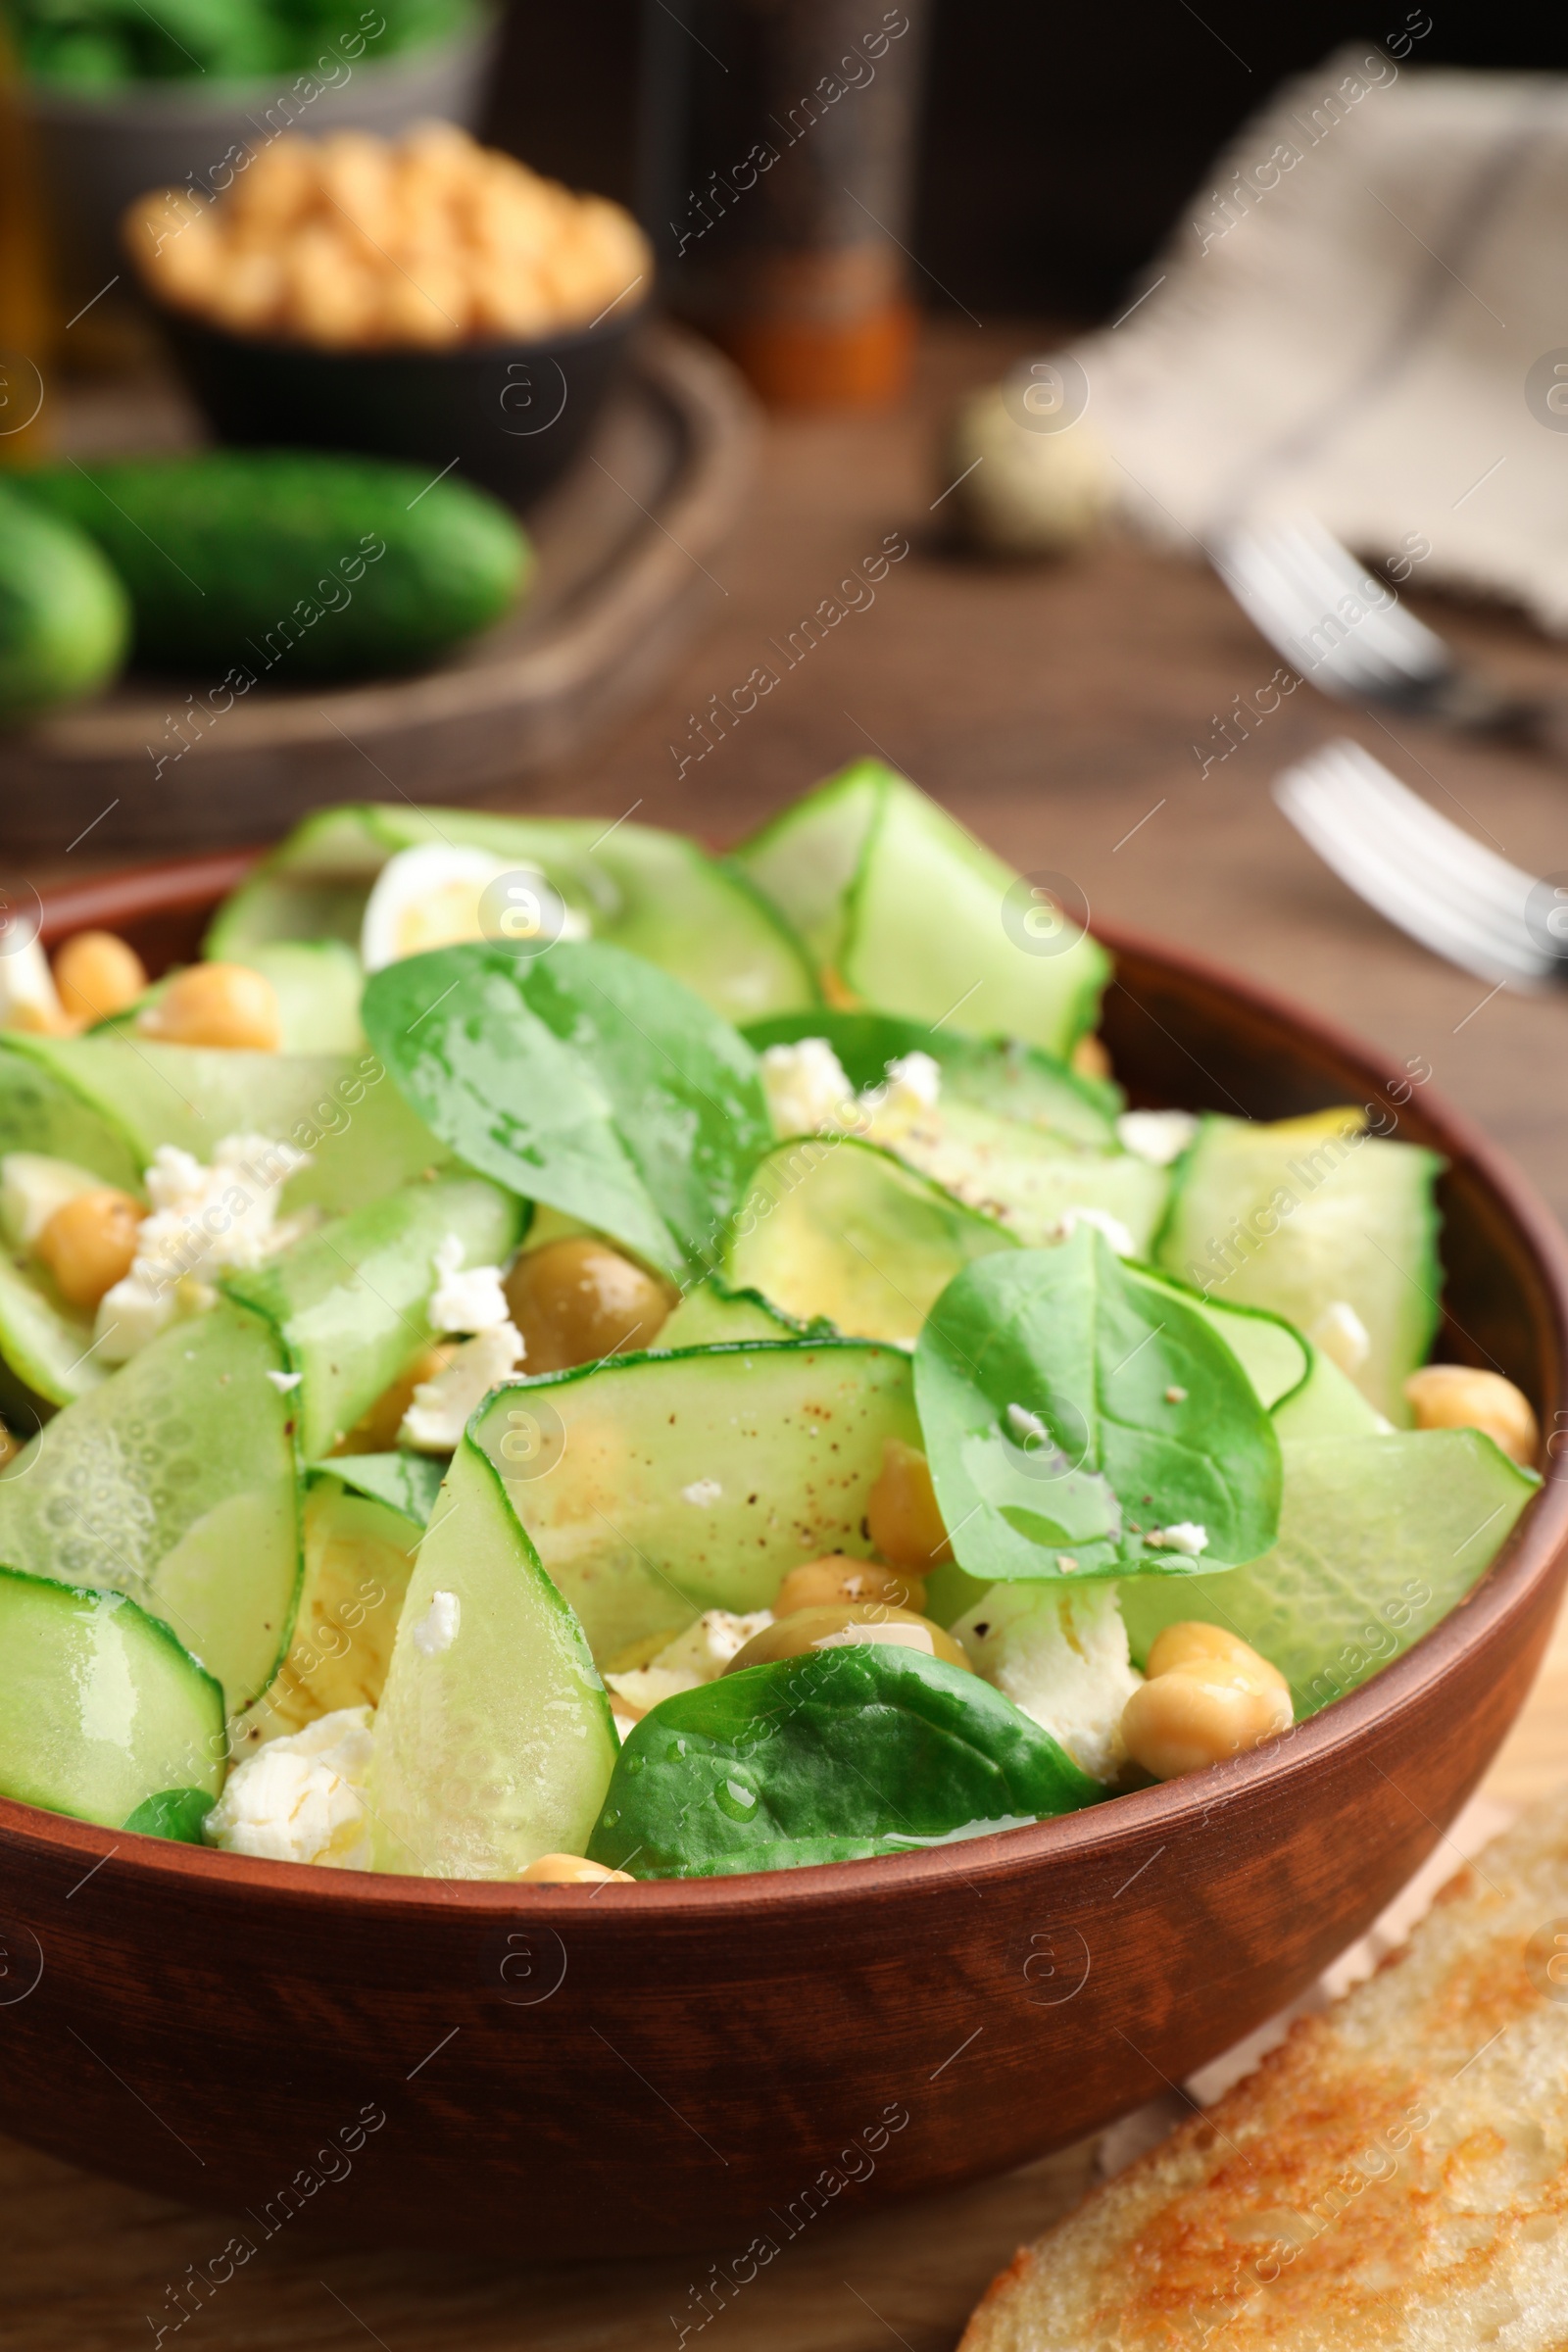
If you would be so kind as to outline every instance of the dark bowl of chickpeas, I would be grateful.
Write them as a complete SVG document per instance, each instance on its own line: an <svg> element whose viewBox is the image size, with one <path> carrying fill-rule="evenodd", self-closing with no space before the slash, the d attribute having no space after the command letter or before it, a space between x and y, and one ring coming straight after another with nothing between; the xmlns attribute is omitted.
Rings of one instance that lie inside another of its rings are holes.
<svg viewBox="0 0 1568 2352"><path fill-rule="evenodd" d="M357 2153L296 2230L539 2261L709 2249L736 2265L768 2260L840 2196L856 2212L993 2173L1081 2137L1191 2073L1295 1998L1373 1919L1436 1845L1504 1736L1542 1658L1568 1568L1568 1482L1550 1474L1482 1582L1430 1635L1347 1695L1263 1747L1065 1816L879 1859L712 1879L528 1885L321 1870L129 1835L0 1799L0 2128L167 2197L271 2214L270 2199L338 2136ZM1102 1028L1119 1078L1141 1107L1214 1102L1272 1119L1391 1095L1381 1055L1233 977L1136 937L1108 935L1118 965ZM1430 1088L1396 1093L1401 1135L1442 1153L1447 1352L1502 1367L1548 1431L1548 1474L1568 1400L1568 1256L1554 1223L1514 1169ZM229 857L85 883L45 901L44 945L107 927L124 944L79 943L55 967L74 1020L115 1008L151 974L193 956L212 908L247 863ZM230 1042L264 1042L225 997ZM163 1018L217 1016L170 994ZM569 1306L561 1283L533 1317Z"/></svg>
<svg viewBox="0 0 1568 2352"><path fill-rule="evenodd" d="M633 220L608 199L576 195L445 123L425 123L394 142L348 130L317 142L286 134L256 155L223 197L208 203L185 189L155 191L131 206L123 224L127 251L185 382L219 439L245 446L307 446L371 453L461 474L521 508L557 481L587 440L649 302L653 258Z"/></svg>

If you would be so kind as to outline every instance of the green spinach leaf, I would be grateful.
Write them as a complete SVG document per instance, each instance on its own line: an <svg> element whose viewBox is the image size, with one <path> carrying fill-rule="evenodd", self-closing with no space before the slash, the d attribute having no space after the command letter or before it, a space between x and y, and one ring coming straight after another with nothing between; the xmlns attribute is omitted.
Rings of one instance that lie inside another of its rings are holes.
<svg viewBox="0 0 1568 2352"><path fill-rule="evenodd" d="M714 1876L894 1853L996 1831L1078 1808L1106 1794L1044 1731L980 1677L908 1648L858 1642L737 1673L661 1703L641 1720L622 1746L589 1848L590 1857L642 1878Z"/></svg>
<svg viewBox="0 0 1568 2352"><path fill-rule="evenodd" d="M984 1579L1192 1573L1248 1562L1269 1547L1277 1531L1282 1477L1279 1444L1272 1423L1238 1358L1192 1305L1118 1260L1098 1232L1082 1227L1055 1249L1000 1253L973 1262L950 1284L932 1310L915 1352L916 1400L939 1501L959 1566Z"/></svg>
<svg viewBox="0 0 1568 2352"><path fill-rule="evenodd" d="M601 943L563 943L530 959L500 946L474 943L404 959L371 975L362 1008L367 1031L403 1095L436 1135L472 1167L520 1195L576 1216L671 1275L710 1268L746 1171L772 1141L754 1053L736 1031L682 983L629 953Z"/></svg>

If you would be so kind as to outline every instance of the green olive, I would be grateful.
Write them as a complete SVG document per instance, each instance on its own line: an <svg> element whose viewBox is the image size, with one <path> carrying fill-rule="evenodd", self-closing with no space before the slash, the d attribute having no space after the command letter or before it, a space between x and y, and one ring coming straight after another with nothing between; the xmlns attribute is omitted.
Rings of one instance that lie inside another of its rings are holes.
<svg viewBox="0 0 1568 2352"><path fill-rule="evenodd" d="M889 1603L870 1601L823 1605L797 1610L753 1637L736 1654L724 1671L729 1673L775 1662L815 1649L860 1642L881 1642L914 1649L947 1663L972 1671L971 1662L957 1642L933 1620Z"/></svg>

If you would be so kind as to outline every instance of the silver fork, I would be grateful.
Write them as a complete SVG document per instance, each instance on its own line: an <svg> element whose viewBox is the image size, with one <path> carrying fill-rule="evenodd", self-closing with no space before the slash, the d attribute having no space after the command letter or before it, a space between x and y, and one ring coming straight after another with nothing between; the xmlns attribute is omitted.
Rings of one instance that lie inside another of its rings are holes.
<svg viewBox="0 0 1568 2352"><path fill-rule="evenodd" d="M1487 981L1530 991L1568 980L1568 877L1543 880L1511 864L1439 813L1358 745L1341 738L1277 776L1273 796L1288 819L1332 869L1369 905L1426 948Z"/></svg>
<svg viewBox="0 0 1568 2352"><path fill-rule="evenodd" d="M1460 663L1444 640L1403 609L1393 585L1371 573L1313 517L1300 520L1237 527L1213 554L1215 568L1261 634L1302 675L1331 697L1389 707L1459 730L1524 742L1568 757L1568 705L1507 693Z"/></svg>

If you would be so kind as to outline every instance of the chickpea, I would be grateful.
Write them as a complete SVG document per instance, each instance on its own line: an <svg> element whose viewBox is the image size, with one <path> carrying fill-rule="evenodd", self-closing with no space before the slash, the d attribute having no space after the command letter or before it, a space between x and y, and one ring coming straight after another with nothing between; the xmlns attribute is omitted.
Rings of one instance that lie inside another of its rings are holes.
<svg viewBox="0 0 1568 2352"><path fill-rule="evenodd" d="M609 1868L586 1858L563 1852L542 1855L517 1875L523 1883L581 1885L613 1882L634 1883L627 1872Z"/></svg>
<svg viewBox="0 0 1568 2352"><path fill-rule="evenodd" d="M336 1453L381 1452L396 1449L402 1421L413 1400L415 1387L434 1378L449 1364L457 1351L457 1343L445 1342L422 1348L354 1426L331 1448Z"/></svg>
<svg viewBox="0 0 1568 2352"><path fill-rule="evenodd" d="M1431 1364L1408 1376L1403 1388L1418 1429L1475 1428L1492 1438L1505 1454L1522 1465L1532 1466L1539 1450L1539 1431L1535 1413L1521 1390L1498 1373L1458 1365Z"/></svg>
<svg viewBox="0 0 1568 2352"><path fill-rule="evenodd" d="M772 1606L775 1619L806 1609L845 1602L882 1603L917 1613L924 1612L925 1592L922 1580L873 1561L833 1554L797 1567L786 1574Z"/></svg>
<svg viewBox="0 0 1568 2352"><path fill-rule="evenodd" d="M1087 1034L1078 1040L1069 1057L1069 1065L1078 1075L1094 1079L1109 1079L1112 1074L1112 1066L1108 1053L1102 1039L1096 1034Z"/></svg>
<svg viewBox="0 0 1568 2352"><path fill-rule="evenodd" d="M1219 1627L1190 1620L1164 1629L1149 1652L1147 1681L1129 1697L1121 1717L1122 1738L1131 1760L1161 1781L1199 1770L1252 1748L1289 1728L1294 1716L1289 1687L1277 1669L1244 1641Z"/></svg>
<svg viewBox="0 0 1568 2352"><path fill-rule="evenodd" d="M141 959L127 943L109 931L89 930L75 934L61 947L53 960L54 977L63 1007L73 1019L87 1024L126 1009L144 993L149 979Z"/></svg>
<svg viewBox="0 0 1568 2352"><path fill-rule="evenodd" d="M95 1310L104 1295L130 1271L145 1211L129 1195L109 1186L78 1193L56 1209L40 1232L33 1247L68 1302L81 1311Z"/></svg>
<svg viewBox="0 0 1568 2352"><path fill-rule="evenodd" d="M281 1023L276 992L268 976L239 963L206 962L193 965L178 974L160 999L136 1017L141 1034L157 1041L190 1046L270 1052L281 1050Z"/></svg>
<svg viewBox="0 0 1568 2352"><path fill-rule="evenodd" d="M4 1469L23 1449L22 1443L4 1423L0 1421L0 1470Z"/></svg>
<svg viewBox="0 0 1568 2352"><path fill-rule="evenodd" d="M952 1561L953 1551L940 1516L927 1456L918 1448L892 1438L884 1442L882 1469L867 1498L867 1524L872 1544L885 1561L923 1577L933 1566Z"/></svg>
<svg viewBox="0 0 1568 2352"><path fill-rule="evenodd" d="M1174 1671L1188 1671L1219 1682L1227 1679L1255 1680L1283 1691L1289 1690L1283 1677L1252 1646L1224 1627L1201 1621L1183 1621L1168 1626L1156 1637L1148 1653L1146 1673L1152 1680Z"/></svg>
<svg viewBox="0 0 1568 2352"><path fill-rule="evenodd" d="M971 1663L958 1643L934 1622L914 1612L886 1603L860 1601L800 1609L759 1633L739 1650L724 1671L729 1674L822 1648L867 1642L906 1647L972 1671Z"/></svg>
<svg viewBox="0 0 1568 2352"><path fill-rule="evenodd" d="M674 1293L657 1278L594 1236L569 1236L520 1255L503 1284L513 1320L525 1343L524 1369L530 1374L570 1368L633 1348L650 1348L674 1304Z"/></svg>

